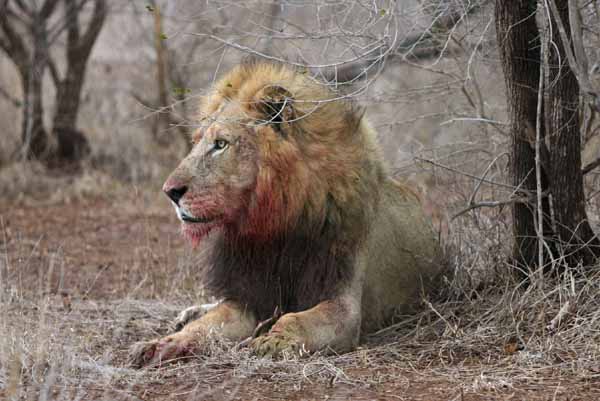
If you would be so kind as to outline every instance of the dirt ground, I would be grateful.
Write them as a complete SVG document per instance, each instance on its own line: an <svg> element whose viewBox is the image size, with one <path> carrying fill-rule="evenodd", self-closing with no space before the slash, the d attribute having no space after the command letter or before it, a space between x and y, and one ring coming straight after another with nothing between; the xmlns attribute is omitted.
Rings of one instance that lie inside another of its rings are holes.
<svg viewBox="0 0 600 401"><path fill-rule="evenodd" d="M128 346L135 342L164 334L177 311L204 299L194 268L194 254L179 236L177 219L167 203L158 195L137 199L92 199L53 203L38 201L0 203L0 332L5 333L0 343L0 398L12 399L109 400L440 400L600 400L600 368L565 355L560 361L536 363L535 355L505 345L473 347L460 344L460 335L449 341L443 328L437 332L446 338L443 347L436 336L418 336L423 319L398 331L371 337L356 352L338 356L315 356L299 360L281 360L257 359L246 350L232 350L228 344L216 343L211 353L158 369L138 371L129 369L125 363Z"/></svg>

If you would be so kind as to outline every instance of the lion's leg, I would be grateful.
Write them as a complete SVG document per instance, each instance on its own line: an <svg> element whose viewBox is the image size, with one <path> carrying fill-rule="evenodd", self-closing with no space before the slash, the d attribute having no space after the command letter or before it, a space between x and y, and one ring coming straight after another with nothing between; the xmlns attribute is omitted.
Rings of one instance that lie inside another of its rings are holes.
<svg viewBox="0 0 600 401"><path fill-rule="evenodd" d="M202 351L203 347L207 345L208 336L215 334L229 340L236 341L250 336L257 323L255 315L233 302L225 301L211 309L198 319L187 324L181 331L163 338L150 341L137 343L130 349L129 362L131 366L139 368L147 366L158 366L164 362Z"/></svg>
<svg viewBox="0 0 600 401"><path fill-rule="evenodd" d="M197 305L186 308L180 312L174 321L171 326L171 332L174 333L180 331L189 323L200 318L213 308L219 305L218 301L217 303L214 303Z"/></svg>
<svg viewBox="0 0 600 401"><path fill-rule="evenodd" d="M310 309L305 311L283 315L266 335L256 338L251 345L257 354L263 356L275 356L287 349L300 353L322 350L328 351L343 352L353 349L357 344L359 339L361 318L360 303L354 296L344 296L322 302Z"/></svg>

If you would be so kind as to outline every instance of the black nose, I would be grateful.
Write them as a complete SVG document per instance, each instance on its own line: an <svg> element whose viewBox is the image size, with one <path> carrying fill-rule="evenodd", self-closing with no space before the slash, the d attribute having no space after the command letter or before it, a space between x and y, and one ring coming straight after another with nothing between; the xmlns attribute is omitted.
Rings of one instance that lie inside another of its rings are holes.
<svg viewBox="0 0 600 401"><path fill-rule="evenodd" d="M173 187L165 192L168 197L176 204L178 205L180 200L184 195L187 192L188 188L187 186L183 186L181 187Z"/></svg>

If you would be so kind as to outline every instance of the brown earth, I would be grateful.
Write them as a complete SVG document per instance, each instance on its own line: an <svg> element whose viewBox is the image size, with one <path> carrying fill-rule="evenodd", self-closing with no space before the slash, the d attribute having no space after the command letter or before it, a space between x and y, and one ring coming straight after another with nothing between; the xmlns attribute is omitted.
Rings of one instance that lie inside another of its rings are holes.
<svg viewBox="0 0 600 401"><path fill-rule="evenodd" d="M473 348L456 341L452 349L440 347L436 337L416 339L422 319L396 335L371 337L357 352L339 356L314 356L307 359L275 361L257 359L246 350L231 351L225 344L216 343L211 354L152 370L137 371L127 368L125 361L128 346L134 342L163 334L179 309L203 299L193 263L193 250L188 249L179 236L178 223L169 205L158 196L142 199L94 199L51 204L32 202L0 203L0 331L7 333L0 342L0 398L30 399L234 400L600 400L600 369L588 368L581 374L575 362L567 368L568 358L553 365L537 365L520 351L508 349L504 346Z"/></svg>

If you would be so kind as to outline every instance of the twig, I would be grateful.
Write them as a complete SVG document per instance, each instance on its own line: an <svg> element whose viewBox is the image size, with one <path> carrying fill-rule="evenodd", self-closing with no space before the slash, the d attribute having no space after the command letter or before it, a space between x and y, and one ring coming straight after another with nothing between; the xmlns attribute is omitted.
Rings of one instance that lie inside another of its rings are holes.
<svg viewBox="0 0 600 401"><path fill-rule="evenodd" d="M543 269L542 269L544 258L544 244L543 221L542 186L541 148L542 142L541 136L543 120L542 121L543 105L544 81L545 77L544 72L544 63L540 62L537 107L536 125L535 148L535 160L537 203L537 213L538 259L538 265L540 273L540 280L538 284L543 283ZM544 60L546 59L545 54L546 47L542 42L542 56Z"/></svg>
<svg viewBox="0 0 600 401"><path fill-rule="evenodd" d="M437 315L446 325L451 331L453 336L457 336L458 334L458 329L457 325L453 324L450 323L433 305L430 301L426 300L425 299L425 303L431 311Z"/></svg>
<svg viewBox="0 0 600 401"><path fill-rule="evenodd" d="M480 180L488 184L503 187L509 189L513 191L518 188L511 185L506 184L497 182L465 172L439 163L432 160L419 157L415 157L415 160L425 162L437 167L463 175L470 178ZM519 191L526 193L530 191L519 188Z"/></svg>
<svg viewBox="0 0 600 401"><path fill-rule="evenodd" d="M511 199L500 201L489 201L475 202L475 198L482 184L490 170L499 158L509 153L504 152L494 158L488 165L481 177L478 181L471 195L467 204L467 207L452 216L451 221L472 210L483 207L495 207L516 202L527 202L527 198L520 198L514 197L514 190L511 195Z"/></svg>
<svg viewBox="0 0 600 401"><path fill-rule="evenodd" d="M258 323L252 334L252 338L256 338L266 333L279 319L282 315L281 311L280 311L279 307L276 307L271 317L264 320Z"/></svg>
<svg viewBox="0 0 600 401"><path fill-rule="evenodd" d="M312 68L317 69L335 67L352 63L377 52L379 49L382 52L377 56L380 58L385 57L393 48L385 46L384 42L377 44L374 43L372 48L367 50L362 54L353 57L349 59L333 63L315 64L300 63L288 60L284 58L269 55L251 48L209 33L201 33L187 32L186 35L197 37L205 37L242 52L254 55L264 59L283 64L304 68Z"/></svg>
<svg viewBox="0 0 600 401"><path fill-rule="evenodd" d="M483 176L482 174L481 178L476 185L470 198L468 204L470 205L474 204L474 200L476 195L480 188L483 182L483 179L485 179L491 168L496 162L499 158L505 155L510 155L506 152L503 152L492 160L484 171Z"/></svg>
<svg viewBox="0 0 600 401"><path fill-rule="evenodd" d="M451 221L452 221L464 214L470 211L478 208L487 207L496 207L514 203L528 203L528 198L524 197L517 197L505 200L497 201L484 201L470 204L470 205L452 216Z"/></svg>
<svg viewBox="0 0 600 401"><path fill-rule="evenodd" d="M527 128L525 131L525 136L531 148L536 152L536 146L538 146L540 161L542 169L547 172L551 172L551 159L550 152L544 141L540 140L538 144L537 137L537 126L538 122L536 122L536 127L534 128L529 121L526 121ZM543 114L543 110L541 113ZM542 106L543 109L543 103Z"/></svg>
<svg viewBox="0 0 600 401"><path fill-rule="evenodd" d="M572 304L568 299L562 306L557 314L550 322L547 327L550 332L554 332L560 327L561 323L565 321L567 317L571 315L575 310L575 304Z"/></svg>
<svg viewBox="0 0 600 401"><path fill-rule="evenodd" d="M571 41L570 41L555 0L546 0L556 22L565 53L568 59L568 63L576 78L583 93L591 98L590 105L596 110L600 110L600 99L591 83L587 69L588 61L583 46L583 41L581 31L580 17L576 1L572 0L568 0L569 15L569 19L571 31Z"/></svg>
<svg viewBox="0 0 600 401"><path fill-rule="evenodd" d="M590 172L596 168L600 166L600 158L597 158L597 159L592 162L591 162L585 166L582 170L582 174L584 175Z"/></svg>
<svg viewBox="0 0 600 401"><path fill-rule="evenodd" d="M10 93L0 86L0 96L1 96L7 100L13 105L17 108L20 108L22 105L24 103L17 98L11 95Z"/></svg>

